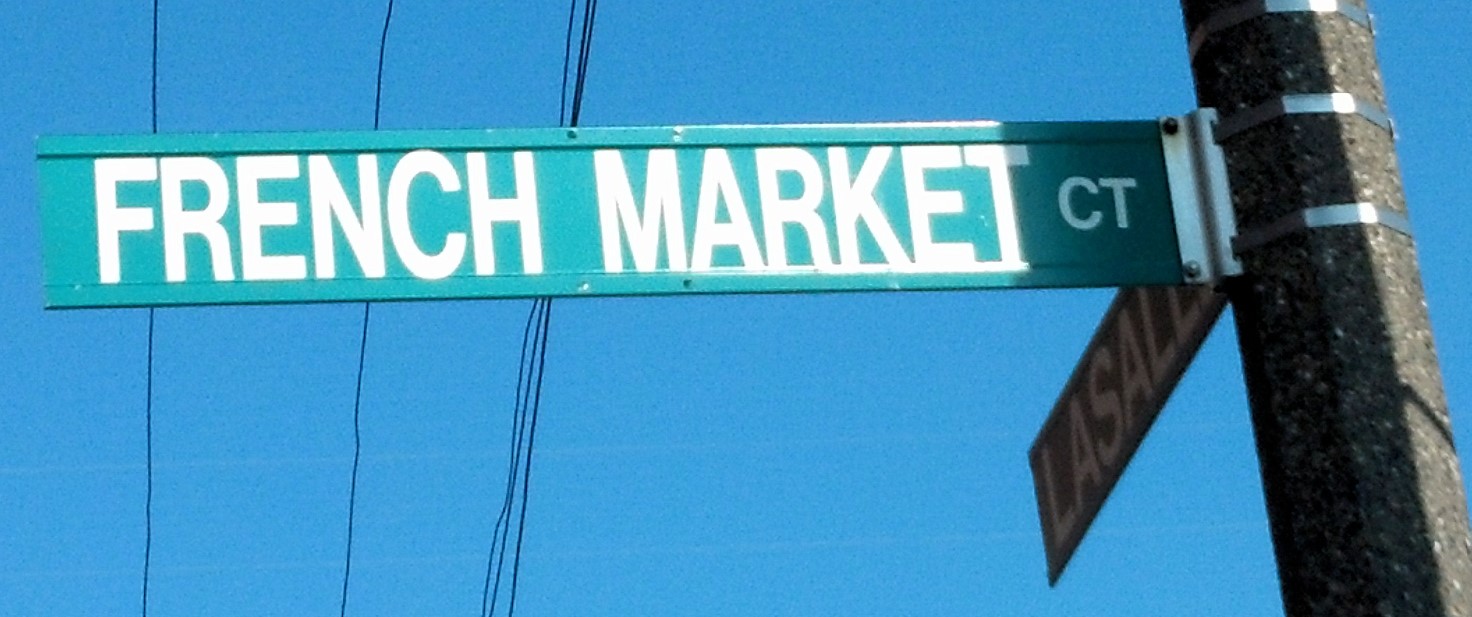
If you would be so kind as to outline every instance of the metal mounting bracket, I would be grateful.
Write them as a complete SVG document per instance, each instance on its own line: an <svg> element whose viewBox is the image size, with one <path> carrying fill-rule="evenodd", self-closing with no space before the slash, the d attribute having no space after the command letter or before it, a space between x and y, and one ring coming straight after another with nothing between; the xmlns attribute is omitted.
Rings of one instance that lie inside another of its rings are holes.
<svg viewBox="0 0 1472 617"><path fill-rule="evenodd" d="M1183 116L1163 118L1160 122L1170 191L1184 278L1188 284L1210 283L1241 274L1241 265L1232 249L1231 240L1237 233L1223 152L1214 137L1218 116L1214 109L1198 109Z"/></svg>

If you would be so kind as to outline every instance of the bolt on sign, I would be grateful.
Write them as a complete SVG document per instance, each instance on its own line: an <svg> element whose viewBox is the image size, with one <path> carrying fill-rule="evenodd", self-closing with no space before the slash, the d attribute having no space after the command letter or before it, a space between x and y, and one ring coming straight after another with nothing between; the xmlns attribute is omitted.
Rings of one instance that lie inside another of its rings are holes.
<svg viewBox="0 0 1472 617"><path fill-rule="evenodd" d="M1166 156L1157 122L886 124L43 137L38 144L47 307L91 307L511 297L1158 285L1184 282Z"/></svg>
<svg viewBox="0 0 1472 617"><path fill-rule="evenodd" d="M1111 305L1029 452L1044 539L1050 584L1055 583L1181 377L1225 307L1225 296L1204 285L1185 287L1132 288L1121 291Z"/></svg>

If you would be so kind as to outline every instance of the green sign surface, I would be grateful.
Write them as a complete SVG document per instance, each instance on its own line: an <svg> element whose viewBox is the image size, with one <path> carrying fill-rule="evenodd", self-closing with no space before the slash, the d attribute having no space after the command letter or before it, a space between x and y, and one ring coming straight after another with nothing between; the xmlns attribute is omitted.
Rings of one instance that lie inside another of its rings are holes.
<svg viewBox="0 0 1472 617"><path fill-rule="evenodd" d="M1159 128L1149 122L808 125L43 137L38 144L47 307L94 307L507 297L1163 285L1183 283Z"/></svg>

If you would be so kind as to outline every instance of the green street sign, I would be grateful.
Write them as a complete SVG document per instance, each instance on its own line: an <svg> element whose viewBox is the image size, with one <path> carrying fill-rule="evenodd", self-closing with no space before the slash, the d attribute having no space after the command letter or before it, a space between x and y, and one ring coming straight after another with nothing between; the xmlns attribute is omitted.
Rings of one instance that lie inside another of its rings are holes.
<svg viewBox="0 0 1472 617"><path fill-rule="evenodd" d="M1138 122L809 125L42 137L39 143L46 305L53 308L507 297L1172 285L1184 283L1162 130L1155 121Z"/></svg>

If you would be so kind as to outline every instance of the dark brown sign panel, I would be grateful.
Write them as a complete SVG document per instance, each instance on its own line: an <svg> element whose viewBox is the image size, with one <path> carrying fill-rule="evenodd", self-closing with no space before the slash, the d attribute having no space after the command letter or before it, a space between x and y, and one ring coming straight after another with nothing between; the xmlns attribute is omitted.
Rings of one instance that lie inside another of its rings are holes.
<svg viewBox="0 0 1472 617"><path fill-rule="evenodd" d="M1179 380L1223 310L1227 299L1209 286L1186 287L1139 287L1122 289L1109 308L1029 452L1043 533L1050 585L1055 583Z"/></svg>

